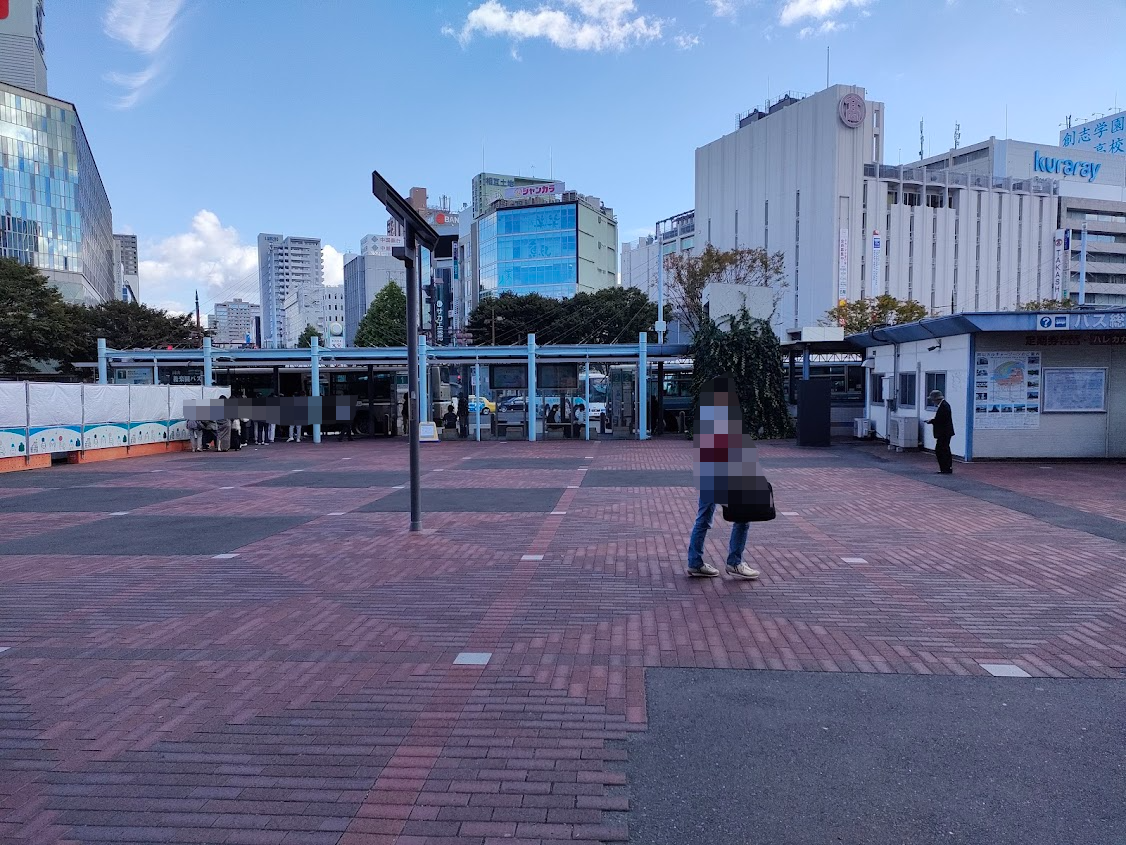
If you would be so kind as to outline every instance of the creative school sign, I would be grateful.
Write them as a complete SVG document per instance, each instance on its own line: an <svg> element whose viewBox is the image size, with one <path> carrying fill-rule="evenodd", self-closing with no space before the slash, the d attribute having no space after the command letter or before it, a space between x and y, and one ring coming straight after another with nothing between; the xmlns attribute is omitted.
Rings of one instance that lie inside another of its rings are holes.
<svg viewBox="0 0 1126 845"><path fill-rule="evenodd" d="M1037 149L1034 153L1034 171L1067 176L1073 176L1086 177L1089 182L1094 182L1102 163L1042 156Z"/></svg>

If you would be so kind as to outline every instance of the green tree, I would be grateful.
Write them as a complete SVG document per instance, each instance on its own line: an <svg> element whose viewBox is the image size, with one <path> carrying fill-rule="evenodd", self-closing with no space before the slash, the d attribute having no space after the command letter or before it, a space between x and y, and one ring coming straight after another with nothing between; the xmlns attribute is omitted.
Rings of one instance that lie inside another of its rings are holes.
<svg viewBox="0 0 1126 845"><path fill-rule="evenodd" d="M537 329L537 342L545 344L580 344L634 342L642 331L651 333L657 316L657 306L639 289L614 286L589 293L583 292L559 302L554 321Z"/></svg>
<svg viewBox="0 0 1126 845"><path fill-rule="evenodd" d="M318 343L322 348L325 343L316 328L312 325L308 324L300 336L297 343L298 348L311 348L311 341L314 336L318 337Z"/></svg>
<svg viewBox="0 0 1126 845"><path fill-rule="evenodd" d="M517 295L511 292L505 292L497 296L484 297L470 314L467 327L475 345L514 345L526 343L528 333L536 333L538 343L540 332L556 323L561 317L561 301L536 294Z"/></svg>
<svg viewBox="0 0 1126 845"><path fill-rule="evenodd" d="M36 369L36 362L69 362L73 354L70 314L59 293L37 269L10 258L0 258L0 372L10 379Z"/></svg>
<svg viewBox="0 0 1126 845"><path fill-rule="evenodd" d="M788 286L784 279L785 269L784 254L780 252L770 253L761 248L739 248L722 251L709 244L700 255L692 255L684 253L664 256L665 266L668 272L666 293L673 309L690 331L695 332L705 325L708 320L703 298L706 287L712 283L772 288L774 294L771 314L766 317L771 320L781 300L783 290Z"/></svg>
<svg viewBox="0 0 1126 845"><path fill-rule="evenodd" d="M199 335L190 315L177 315L137 303L112 300L90 307L72 305L70 309L77 354L80 359L93 360L97 353L97 339L104 338L109 348L124 350L157 348L167 346L183 347L199 345Z"/></svg>
<svg viewBox="0 0 1126 845"><path fill-rule="evenodd" d="M354 342L355 346L381 347L396 346L405 346L407 342L407 306L405 292L396 284L390 281L382 290L377 293L367 311L357 327Z"/></svg>
<svg viewBox="0 0 1126 845"><path fill-rule="evenodd" d="M767 320L753 318L745 310L733 317L727 330L720 329L712 320L706 320L696 331L693 344L693 372L694 414L699 405L699 397L714 377L725 376L734 378L741 405L745 432L758 439L779 439L793 436L793 426L785 393L783 359L778 339Z"/></svg>
<svg viewBox="0 0 1126 845"><path fill-rule="evenodd" d="M843 325L846 335L862 333L876 327L918 321L928 316L927 309L921 304L913 300L902 301L888 294L882 294L876 297L849 301L830 309L820 323L825 326L834 326Z"/></svg>
<svg viewBox="0 0 1126 845"><path fill-rule="evenodd" d="M1047 312L1051 311L1072 310L1077 308L1078 304L1077 300L1065 299L1061 300L1049 299L1045 299L1022 303L1018 308L1019 310L1032 311L1042 311Z"/></svg>

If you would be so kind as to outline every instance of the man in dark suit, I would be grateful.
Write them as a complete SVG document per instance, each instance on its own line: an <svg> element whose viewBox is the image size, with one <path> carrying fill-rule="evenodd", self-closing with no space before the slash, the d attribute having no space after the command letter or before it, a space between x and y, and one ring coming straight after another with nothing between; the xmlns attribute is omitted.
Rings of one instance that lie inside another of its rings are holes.
<svg viewBox="0 0 1126 845"><path fill-rule="evenodd" d="M952 418L952 412L950 404L945 400L942 393L934 389L929 395L930 402L936 406L935 416L931 420L927 420L926 424L931 425L936 441L935 452L939 467L939 474L953 474L950 443L955 433Z"/></svg>

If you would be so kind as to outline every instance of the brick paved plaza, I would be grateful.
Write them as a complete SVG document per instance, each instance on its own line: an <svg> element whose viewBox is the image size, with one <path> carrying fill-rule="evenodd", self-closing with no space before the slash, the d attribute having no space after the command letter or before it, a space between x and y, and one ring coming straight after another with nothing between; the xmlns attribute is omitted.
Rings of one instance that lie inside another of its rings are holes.
<svg viewBox="0 0 1126 845"><path fill-rule="evenodd" d="M224 454L179 454L0 476L0 680L0 842L318 843L348 845L592 843L629 840L638 786L630 780L632 744L648 727L646 671L659 669L768 670L711 674L740 679L808 673L980 676L981 684L1016 685L1063 677L1122 689L1126 649L1126 466L1110 464L973 464L936 477L933 457L847 443L821 452L770 443L759 449L782 515L753 529L746 559L763 573L757 583L685 578L684 551L695 508L691 443L668 439L656 442L423 444L424 533L409 535L405 441L274 445ZM707 558L722 562L727 526L717 519ZM1015 666L1035 679L992 678L982 664ZM465 653L491 655L485 665L454 663Z"/></svg>

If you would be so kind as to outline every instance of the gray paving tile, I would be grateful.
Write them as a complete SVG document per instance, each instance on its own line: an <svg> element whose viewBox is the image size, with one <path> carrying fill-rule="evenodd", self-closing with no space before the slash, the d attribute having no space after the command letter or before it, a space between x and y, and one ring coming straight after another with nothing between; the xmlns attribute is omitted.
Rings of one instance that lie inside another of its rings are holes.
<svg viewBox="0 0 1126 845"><path fill-rule="evenodd" d="M630 741L631 835L639 842L675 842L681 845L731 845L758 842L941 845L1103 845L1126 835L1121 749L1126 723L1126 684L1117 681L1035 679L1018 682L1005 678L696 670L667 670L647 672L648 732Z"/></svg>
<svg viewBox="0 0 1126 845"><path fill-rule="evenodd" d="M125 516L111 517L0 543L0 554L21 555L210 555L230 552L308 521L308 517L279 517L166 516L130 514Z"/></svg>
<svg viewBox="0 0 1126 845"><path fill-rule="evenodd" d="M70 487L50 490L19 496L0 497L0 513L109 513L125 511L197 494L199 490L172 490L155 487Z"/></svg>
<svg viewBox="0 0 1126 845"><path fill-rule="evenodd" d="M285 475L265 480L249 486L280 487L334 488L354 488L387 487L409 483L409 473L392 471L347 471L339 472L306 471L302 472L291 472Z"/></svg>
<svg viewBox="0 0 1126 845"><path fill-rule="evenodd" d="M549 513L554 509L560 498L562 490L555 488L510 489L504 488L429 488L422 491L422 512L529 513ZM410 512L409 490L403 488L359 508L355 512Z"/></svg>

